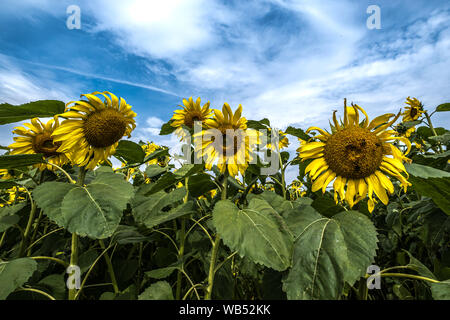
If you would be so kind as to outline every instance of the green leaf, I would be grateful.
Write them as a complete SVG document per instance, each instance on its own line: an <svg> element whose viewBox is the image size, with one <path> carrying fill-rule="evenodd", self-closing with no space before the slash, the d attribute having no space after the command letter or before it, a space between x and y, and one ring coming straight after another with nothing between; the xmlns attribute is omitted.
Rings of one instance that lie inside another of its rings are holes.
<svg viewBox="0 0 450 320"><path fill-rule="evenodd" d="M166 123L163 124L160 131L159 135L167 135L172 133L178 128L171 126L171 123L174 121L172 120L171 120Z"/></svg>
<svg viewBox="0 0 450 320"><path fill-rule="evenodd" d="M188 189L190 194L194 197L198 197L204 194L209 191L217 188L217 185L214 183L209 175L205 173L200 173L189 177L188 184Z"/></svg>
<svg viewBox="0 0 450 320"><path fill-rule="evenodd" d="M23 154L18 155L4 155L0 156L0 169L8 169L20 167L25 167L31 165L40 163L44 162L43 155L41 154Z"/></svg>
<svg viewBox="0 0 450 320"><path fill-rule="evenodd" d="M139 193L138 192L131 202L134 217L138 223L143 223L147 228L151 228L155 226L193 212L193 203L190 201L181 205L178 205L186 194L186 189L184 188L179 188L169 193L162 191L156 193L149 196L145 196Z"/></svg>
<svg viewBox="0 0 450 320"><path fill-rule="evenodd" d="M450 215L450 173L445 171L422 165L416 164L405 164L406 170L410 175L409 180L412 184L415 190L421 194L432 198L436 205L444 211L448 215Z"/></svg>
<svg viewBox="0 0 450 320"><path fill-rule="evenodd" d="M184 164L184 165L175 171L174 174L175 175L177 179L182 179L190 176L198 172L203 170L204 166L203 164Z"/></svg>
<svg viewBox="0 0 450 320"><path fill-rule="evenodd" d="M296 237L294 244L293 259L293 265L283 283L283 290L287 293L288 299L338 299L343 291L345 281L351 285L365 274L366 269L373 261L377 247L377 235L375 227L367 217L357 211L346 211L335 215L331 218L327 218L320 215L314 210L298 207L298 215L294 215L294 209L287 218L287 223L293 230Z"/></svg>
<svg viewBox="0 0 450 320"><path fill-rule="evenodd" d="M330 197L323 196L321 195L314 200L311 205L314 208L320 213L328 217L330 217L337 213L342 212L343 208L342 206L338 205L336 205L335 201Z"/></svg>
<svg viewBox="0 0 450 320"><path fill-rule="evenodd" d="M37 268L37 262L30 258L21 258L13 260L6 262L0 262L0 300L5 300L9 294L19 287L23 285L31 276Z"/></svg>
<svg viewBox="0 0 450 320"><path fill-rule="evenodd" d="M160 281L153 284L149 287L142 293L139 295L138 299L141 300L174 300L172 289L170 285L167 281Z"/></svg>
<svg viewBox="0 0 450 320"><path fill-rule="evenodd" d="M247 123L247 127L252 129L259 130L267 130L267 125L266 125L261 121L252 120L248 120Z"/></svg>
<svg viewBox="0 0 450 320"><path fill-rule="evenodd" d="M439 283L431 283L430 286L433 298L436 300L450 300L450 278L449 280L443 281Z"/></svg>
<svg viewBox="0 0 450 320"><path fill-rule="evenodd" d="M151 278L158 279L158 280L161 279L166 278L172 274L173 272L174 271L180 269L181 265L181 262L178 262L173 265L167 267L156 269L146 272L145 273L146 276Z"/></svg>
<svg viewBox="0 0 450 320"><path fill-rule="evenodd" d="M152 178L165 172L167 172L167 167L162 167L157 164L152 164L148 165L145 171L145 175L146 174L148 178Z"/></svg>
<svg viewBox="0 0 450 320"><path fill-rule="evenodd" d="M165 148L163 148L155 151L144 158L143 162L145 163L151 160L160 158L168 155L169 149Z"/></svg>
<svg viewBox="0 0 450 320"><path fill-rule="evenodd" d="M259 199L252 199L246 209L240 210L235 204L230 201L226 200L219 201L215 206L213 212L213 222L224 243L233 250L238 251L241 257L246 257L257 263L262 264L275 270L282 271L286 269L290 266L290 260L292 241L290 234L282 229L278 220L275 218L278 214L266 201Z"/></svg>
<svg viewBox="0 0 450 320"><path fill-rule="evenodd" d="M145 153L140 145L132 141L126 140L120 140L114 156L120 160L129 164L138 163L142 163L145 157Z"/></svg>
<svg viewBox="0 0 450 320"><path fill-rule="evenodd" d="M140 233L137 228L133 226L123 225L119 225L114 233L111 237L111 241L113 242L117 242L119 244L131 244L140 243L145 241L149 239L145 236Z"/></svg>
<svg viewBox="0 0 450 320"><path fill-rule="evenodd" d="M61 101L53 100L40 100L16 106L5 103L0 105L0 125L16 122L37 117L53 117L53 116L64 112L65 107L65 103Z"/></svg>
<svg viewBox="0 0 450 320"><path fill-rule="evenodd" d="M312 138L301 129L290 126L286 129L285 133L289 134L306 141Z"/></svg>
<svg viewBox="0 0 450 320"><path fill-rule="evenodd" d="M0 232L2 232L6 230L10 227L17 223L20 219L20 217L15 214L24 208L26 204L24 203L20 203L15 205L0 208Z"/></svg>
<svg viewBox="0 0 450 320"><path fill-rule="evenodd" d="M439 112L450 111L450 103L443 103L445 104L441 104L436 107L436 111Z"/></svg>
<svg viewBox="0 0 450 320"><path fill-rule="evenodd" d="M60 226L65 228L72 233L76 233L81 236L88 236L95 239L100 239L110 237L118 226L125 208L133 193L133 187L124 179L123 175L104 172L98 172L93 181L85 187L73 184L58 182L47 182L40 185L33 191L34 198L38 206L43 209L44 213Z"/></svg>

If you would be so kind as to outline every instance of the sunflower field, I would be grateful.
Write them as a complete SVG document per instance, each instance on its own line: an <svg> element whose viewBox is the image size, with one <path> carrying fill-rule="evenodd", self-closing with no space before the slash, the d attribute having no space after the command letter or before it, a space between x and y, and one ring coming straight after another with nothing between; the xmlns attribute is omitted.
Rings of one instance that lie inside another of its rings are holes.
<svg viewBox="0 0 450 320"><path fill-rule="evenodd" d="M233 108L227 103L216 109L198 99L183 99L170 120L161 127L160 135L176 135L184 152L179 154L155 141L133 141L136 114L126 100L108 92L94 92L69 103L53 100L40 100L21 105L0 104L0 125L16 123L12 132L14 143L1 147L0 166L0 300L357 300L450 300L450 130L433 126L432 118L450 110L450 103L427 107L418 99L408 97L398 114L381 114L371 120L364 108L344 100L343 107L329 115L329 128L322 127L273 129L269 119L247 120L242 105ZM294 138L300 145L295 154L285 151ZM299 173L294 181L286 180L286 171L293 168Z"/></svg>

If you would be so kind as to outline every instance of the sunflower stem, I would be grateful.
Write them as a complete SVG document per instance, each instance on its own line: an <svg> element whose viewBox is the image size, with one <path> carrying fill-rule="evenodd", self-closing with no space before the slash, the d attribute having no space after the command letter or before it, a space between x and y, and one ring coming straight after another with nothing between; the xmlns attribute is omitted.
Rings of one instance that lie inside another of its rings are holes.
<svg viewBox="0 0 450 320"><path fill-rule="evenodd" d="M186 230L186 217L181 217L180 238L180 244L178 254L178 258L182 263L182 268L184 268L184 265L183 261L185 244ZM182 274L181 270L178 270L177 278L176 295L176 300L180 300L181 298ZM188 182L189 178L187 177L186 176L185 181L186 194L182 201L187 204L189 192L188 189Z"/></svg>
<svg viewBox="0 0 450 320"><path fill-rule="evenodd" d="M283 195L283 197L286 201L286 193L285 176L285 168L283 166L281 155L281 153L279 153L279 162L281 170L281 184Z"/></svg>
<svg viewBox="0 0 450 320"><path fill-rule="evenodd" d="M107 265L108 272L110 276L113 287L114 288L114 292L116 295L120 293L113 267L109 254L106 252L105 252L104 257ZM106 251L106 246L105 245L102 239L99 239L99 243L101 247L104 251Z"/></svg>
<svg viewBox="0 0 450 320"><path fill-rule="evenodd" d="M19 256L23 258L28 240L28 237L31 230L32 224L33 223L36 211L36 205L32 198L31 194L27 189L26 191L29 197L31 204L31 208L29 217L26 228L24 232L19 252Z"/></svg>
<svg viewBox="0 0 450 320"><path fill-rule="evenodd" d="M208 285L206 289L205 301L206 300L211 300L215 274L218 251L221 239L219 234L216 234L215 240L212 246L211 258L210 263L208 278ZM221 200L226 200L227 198L228 173L229 172L225 171L223 179L223 187L221 196Z"/></svg>
<svg viewBox="0 0 450 320"><path fill-rule="evenodd" d="M429 115L427 111L425 111L425 115L427 119L428 124L434 136L438 136L437 132L436 132L431 120L431 117ZM439 153L442 153L443 151L442 147L440 142L436 142L438 143Z"/></svg>
<svg viewBox="0 0 450 320"><path fill-rule="evenodd" d="M72 234L71 251L70 262L70 266L77 266L78 264L78 243L79 241L78 236L75 232L73 233ZM87 171L85 167L80 167L79 169L79 173L78 178L76 183L81 186L83 186L86 174ZM70 289L69 290L69 297L68 295L69 300L75 300L77 294L77 290L76 288L72 288Z"/></svg>

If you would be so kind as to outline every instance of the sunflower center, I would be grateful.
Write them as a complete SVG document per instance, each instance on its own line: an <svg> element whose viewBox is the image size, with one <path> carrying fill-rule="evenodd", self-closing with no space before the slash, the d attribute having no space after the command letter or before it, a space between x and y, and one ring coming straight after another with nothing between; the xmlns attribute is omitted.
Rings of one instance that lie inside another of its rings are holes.
<svg viewBox="0 0 450 320"><path fill-rule="evenodd" d="M412 107L410 113L411 118L413 118L413 120L418 113L418 109L414 107Z"/></svg>
<svg viewBox="0 0 450 320"><path fill-rule="evenodd" d="M43 157L48 157L55 156L61 154L56 150L61 146L61 142L56 142L54 143L52 138L51 137L49 133L44 132L33 137L32 146L33 150L37 153L41 153L45 156Z"/></svg>
<svg viewBox="0 0 450 320"><path fill-rule="evenodd" d="M90 114L85 121L84 130L85 137L90 146L97 148L104 148L112 145L121 139L125 133L127 125L127 122L124 116L118 111L114 109L109 108Z"/></svg>
<svg viewBox="0 0 450 320"><path fill-rule="evenodd" d="M383 155L386 153L380 140L375 134L366 129L356 127L352 127L337 132L329 137L324 148L324 157L326 162L330 169L338 175L350 179L356 179L368 177L378 169L382 161Z"/></svg>
<svg viewBox="0 0 450 320"><path fill-rule="evenodd" d="M202 121L203 119L203 114L202 116L201 112L197 112L193 111L195 112L188 112L185 116L184 124L188 127L191 128L193 127L195 121Z"/></svg>

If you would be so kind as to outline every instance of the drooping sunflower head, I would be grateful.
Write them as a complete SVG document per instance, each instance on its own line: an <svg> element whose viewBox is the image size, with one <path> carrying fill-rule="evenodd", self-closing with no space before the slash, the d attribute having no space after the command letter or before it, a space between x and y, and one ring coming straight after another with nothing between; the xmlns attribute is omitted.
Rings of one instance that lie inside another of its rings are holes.
<svg viewBox="0 0 450 320"><path fill-rule="evenodd" d="M410 137L412 133L414 133L416 129L415 128L414 126L410 127L409 128L402 123L398 123L395 127L395 131L397 132L397 135L402 136L409 138Z"/></svg>
<svg viewBox="0 0 450 320"><path fill-rule="evenodd" d="M13 155L18 154L42 154L47 161L56 165L61 166L68 162L67 156L62 152L58 150L61 144L60 142L55 141L52 135L56 129L60 126L59 123L58 117L55 117L44 124L41 120L37 118L31 119L31 123L24 123L24 127L15 127L13 133L17 135L13 138L15 142L8 147L13 150L9 153ZM46 168L49 170L55 170L55 167L49 164L37 164L36 166L41 171Z"/></svg>
<svg viewBox="0 0 450 320"><path fill-rule="evenodd" d="M298 180L294 180L289 186L289 190L293 199L296 199L302 197L306 194L306 192L303 187L303 183L302 182Z"/></svg>
<svg viewBox="0 0 450 320"><path fill-rule="evenodd" d="M286 135L282 130L278 130L278 134L276 138L278 139L278 150L280 150L284 148L287 148L289 144L289 141ZM271 138L269 138L267 143L266 146L269 149L275 151L277 146L276 145L272 145L271 140ZM270 127L268 130L270 135L271 131L272 131Z"/></svg>
<svg viewBox="0 0 450 320"><path fill-rule="evenodd" d="M241 117L242 111L242 107L240 104L234 113L226 102L221 111L214 108L214 117L205 121L206 129L201 132L194 135L195 151L199 153L200 157L205 157L205 165L207 169L211 169L214 161L218 159L217 165L223 174L227 169L230 176L236 176L240 171L242 175L248 166L248 162L253 159L251 154L253 145L260 143L258 132L247 128L247 118Z"/></svg>
<svg viewBox="0 0 450 320"><path fill-rule="evenodd" d="M113 93L106 92L94 92L91 94L82 94L89 100L74 101L67 103L65 112L59 116L67 118L53 134L54 140L61 143L58 152L66 152L73 163L80 166L84 166L88 169L94 169L98 163L106 161L108 157L114 153L120 139L124 136L130 137L132 131L135 127L135 121L136 113L132 111L131 106L122 98L119 100ZM97 95L101 95L106 99L103 102Z"/></svg>
<svg viewBox="0 0 450 320"><path fill-rule="evenodd" d="M210 104L209 101L202 106L201 105L201 99L199 96L194 103L192 96L187 100L183 98L183 105L179 105L182 109L175 110L173 116L171 120L173 120L170 126L178 128L175 133L179 136L184 138L185 134L183 130L183 125L189 129L193 129L195 121L199 121L203 124L211 115L213 111L209 108Z"/></svg>
<svg viewBox="0 0 450 320"><path fill-rule="evenodd" d="M402 120L403 122L410 121L414 121L418 119L425 111L423 108L423 104L417 99L408 97L405 102L408 105L405 107L405 111L401 114L403 115Z"/></svg>
<svg viewBox="0 0 450 320"><path fill-rule="evenodd" d="M377 117L370 122L366 112L356 104L350 107L345 107L344 120L339 122L336 118L336 110L333 115L334 126L331 133L316 127L308 128L307 133L315 129L320 133L316 138L320 141L314 141L302 144L298 150L301 161L312 160L305 170L310 176L313 181L312 189L313 193L321 188L324 193L329 184L334 180L333 188L336 203L340 201L346 201L351 207L368 195L368 202L369 212L373 210L375 202L374 194L385 204L389 203L386 191L390 194L394 192L394 187L389 177L397 178L405 190L410 184L407 180L408 175L402 162L410 160L404 156L409 152L411 146L410 141L404 137L397 137L395 130L387 130L398 118L400 114L387 114ZM407 149L405 153L401 152L397 147L392 144L392 140L400 140L406 145ZM364 121L359 122L359 111L365 116Z"/></svg>

